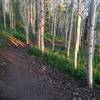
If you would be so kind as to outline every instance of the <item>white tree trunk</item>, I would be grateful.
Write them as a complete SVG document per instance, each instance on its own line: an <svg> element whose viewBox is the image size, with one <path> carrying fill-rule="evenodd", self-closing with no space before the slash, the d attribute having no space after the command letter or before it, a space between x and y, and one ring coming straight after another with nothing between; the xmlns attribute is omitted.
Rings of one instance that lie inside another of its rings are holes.
<svg viewBox="0 0 100 100"><path fill-rule="evenodd" d="M88 46L88 84L91 89L93 86L93 62L94 48L94 36L95 30L94 32L95 26L96 12L96 6L97 0L91 0L91 4L90 13L90 28L89 33Z"/></svg>
<svg viewBox="0 0 100 100"><path fill-rule="evenodd" d="M78 10L77 23L77 31L76 29L77 33L75 47L74 57L74 61L75 69L77 69L77 61L79 48L80 39L81 25L81 16L82 10L81 12L82 8L81 10L82 3L82 0L78 0Z"/></svg>

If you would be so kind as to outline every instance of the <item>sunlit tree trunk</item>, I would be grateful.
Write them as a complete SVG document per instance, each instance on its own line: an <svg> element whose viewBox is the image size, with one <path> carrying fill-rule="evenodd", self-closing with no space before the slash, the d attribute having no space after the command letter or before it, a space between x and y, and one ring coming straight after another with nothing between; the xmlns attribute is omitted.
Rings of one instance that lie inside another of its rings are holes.
<svg viewBox="0 0 100 100"><path fill-rule="evenodd" d="M94 48L94 36L95 30L94 32L95 26L96 12L96 6L97 0L91 0L90 14L90 27L89 32L88 45L88 84L91 89L93 86L93 62Z"/></svg>
<svg viewBox="0 0 100 100"><path fill-rule="evenodd" d="M82 4L82 0L78 0L78 12L77 21L77 25L76 34L77 32L76 37L75 49L74 56L74 63L75 69L77 69L77 65L78 55L80 40L80 36L81 28L81 12L82 14L81 8Z"/></svg>
<svg viewBox="0 0 100 100"><path fill-rule="evenodd" d="M45 12L44 7L44 2L45 4L44 0L41 0L40 3L40 48L43 53L44 53L44 33L45 21L45 15L43 14L45 14L44 10Z"/></svg>

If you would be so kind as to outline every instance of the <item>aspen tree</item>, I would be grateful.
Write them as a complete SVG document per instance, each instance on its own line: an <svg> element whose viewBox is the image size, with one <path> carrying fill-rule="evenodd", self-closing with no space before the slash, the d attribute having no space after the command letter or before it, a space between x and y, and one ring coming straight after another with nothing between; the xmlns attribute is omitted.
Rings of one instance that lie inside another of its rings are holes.
<svg viewBox="0 0 100 100"><path fill-rule="evenodd" d="M96 6L97 0L91 0L90 14L90 23L89 21L90 27L89 31L88 44L88 84L91 89L93 86L93 62L94 48L94 36L95 30L94 32L95 28L95 23L96 19L95 21L96 17Z"/></svg>
<svg viewBox="0 0 100 100"><path fill-rule="evenodd" d="M71 2L71 12L72 10L71 15L70 28L69 34L68 41L67 54L67 58L69 58L70 49L71 41L72 34L73 26L73 19L74 9L74 5L73 0Z"/></svg>
<svg viewBox="0 0 100 100"><path fill-rule="evenodd" d="M77 69L77 65L78 55L80 40L80 36L81 28L81 19L82 21L81 16L82 10L81 12L82 8L81 10L82 2L82 0L78 0L78 10L77 23L76 36L75 50L74 55L74 61L75 69Z"/></svg>
<svg viewBox="0 0 100 100"><path fill-rule="evenodd" d="M44 5L44 0L41 0L40 3L40 48L43 53L44 53L44 34L45 22L45 15L43 14L45 14L44 10L45 12Z"/></svg>

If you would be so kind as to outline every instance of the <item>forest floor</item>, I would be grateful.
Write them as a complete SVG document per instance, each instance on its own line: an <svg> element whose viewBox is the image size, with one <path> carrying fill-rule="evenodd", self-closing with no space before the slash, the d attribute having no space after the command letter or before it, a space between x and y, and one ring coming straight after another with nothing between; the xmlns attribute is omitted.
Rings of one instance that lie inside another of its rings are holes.
<svg viewBox="0 0 100 100"><path fill-rule="evenodd" d="M74 79L68 75L57 70L45 64L42 58L37 59L33 57L28 56L26 52L25 48L19 48L14 46L10 44L8 47L1 49L0 54L0 100L100 100L100 89L99 87L92 90L89 89L78 80Z"/></svg>

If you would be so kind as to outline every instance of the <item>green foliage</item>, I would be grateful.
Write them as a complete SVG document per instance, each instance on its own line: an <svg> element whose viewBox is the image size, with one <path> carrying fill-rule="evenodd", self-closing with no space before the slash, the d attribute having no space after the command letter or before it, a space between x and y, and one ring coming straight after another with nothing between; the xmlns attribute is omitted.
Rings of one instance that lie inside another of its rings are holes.
<svg viewBox="0 0 100 100"><path fill-rule="evenodd" d="M45 40L52 41L53 39L53 35L49 33L45 33L45 37L44 35ZM62 41L60 42L64 41L64 36L60 35L62 36L56 36L55 39L57 41Z"/></svg>
<svg viewBox="0 0 100 100"><path fill-rule="evenodd" d="M94 73L93 77L94 75L94 80L95 84L99 84L100 86L100 69L99 71L94 69ZM99 67L100 67L100 66L99 65Z"/></svg>
<svg viewBox="0 0 100 100"><path fill-rule="evenodd" d="M65 71L66 69L65 65L67 64L66 61L65 57L60 53L62 52L56 52L48 50L46 50L44 54L44 59L46 62L46 63L51 65L59 69L60 70Z"/></svg>
<svg viewBox="0 0 100 100"><path fill-rule="evenodd" d="M18 22L17 21L16 28L16 32L25 34L25 32L24 25Z"/></svg>
<svg viewBox="0 0 100 100"><path fill-rule="evenodd" d="M40 57L42 54L42 52L36 47L31 46L31 47L28 48L27 51L28 54L36 57Z"/></svg>
<svg viewBox="0 0 100 100"><path fill-rule="evenodd" d="M8 39L12 38L12 35L8 32L0 30L0 35L5 38Z"/></svg>
<svg viewBox="0 0 100 100"><path fill-rule="evenodd" d="M44 35L45 40L50 41L54 40L53 39L53 35L52 35L49 33L45 33L45 37Z"/></svg>
<svg viewBox="0 0 100 100"><path fill-rule="evenodd" d="M76 73L73 74L75 78L76 77L77 79L86 80L87 73L86 72L86 68L84 67L80 67L75 71L74 72Z"/></svg>
<svg viewBox="0 0 100 100"><path fill-rule="evenodd" d="M94 64L93 64L95 69L100 72L100 56L99 56L95 54L94 59Z"/></svg>
<svg viewBox="0 0 100 100"><path fill-rule="evenodd" d="M20 33L17 33L13 35L22 42L25 42L26 40L26 38L24 34Z"/></svg>
<svg viewBox="0 0 100 100"><path fill-rule="evenodd" d="M1 35L7 39L12 38L14 37L18 39L22 42L25 42L26 40L25 34L21 32L24 30L21 28L22 29L18 28L17 29L15 33L15 30L10 30L8 27L5 32L2 26L3 25L0 25L0 35Z"/></svg>
<svg viewBox="0 0 100 100"><path fill-rule="evenodd" d="M0 35L0 48L4 48L6 45L6 40L2 37Z"/></svg>
<svg viewBox="0 0 100 100"><path fill-rule="evenodd" d="M56 50L52 51L51 49L47 48L46 47L43 57L45 62L53 67L57 68L57 69L66 73L67 73L75 78L86 81L87 77L86 79L87 75L87 70L86 72L87 68L87 61L86 57L87 58L86 50L84 47L84 51L82 50L79 52L78 57L79 57L78 60L78 69L75 70L74 67L73 63L74 55L73 49L71 49L71 53L70 58L71 59L67 60L65 55L66 55L64 51L58 50ZM100 57L96 55L94 57L94 83L99 84L100 84L100 60L99 62L100 58ZM36 56L39 56L37 57L41 56L40 50L36 48L32 47L30 47L28 51L28 54Z"/></svg>
<svg viewBox="0 0 100 100"><path fill-rule="evenodd" d="M63 40L64 42L64 36L60 35L62 36L56 36L56 40L58 40L62 42Z"/></svg>
<svg viewBox="0 0 100 100"><path fill-rule="evenodd" d="M18 22L17 23L16 28L17 26L16 31L14 34L15 37L21 41L24 42L26 41L25 30L23 26L23 25Z"/></svg>
<svg viewBox="0 0 100 100"><path fill-rule="evenodd" d="M74 77L82 80L86 80L86 69L83 67L79 67L76 71L74 68L72 63L71 62L73 61L67 61L66 57L64 53L65 52L58 51L54 51L46 50L46 52L44 54L44 59L46 63L54 67L55 67L61 71L63 71L71 75L71 76L75 76Z"/></svg>

